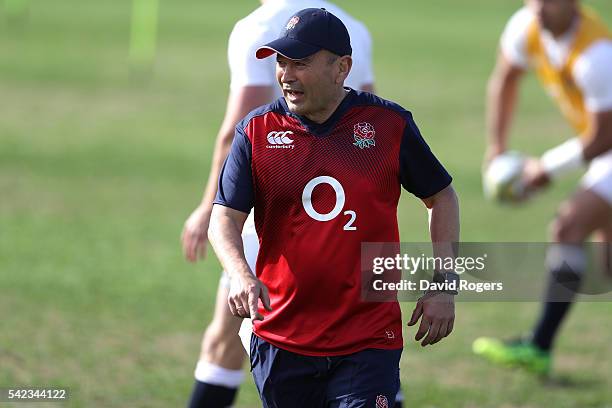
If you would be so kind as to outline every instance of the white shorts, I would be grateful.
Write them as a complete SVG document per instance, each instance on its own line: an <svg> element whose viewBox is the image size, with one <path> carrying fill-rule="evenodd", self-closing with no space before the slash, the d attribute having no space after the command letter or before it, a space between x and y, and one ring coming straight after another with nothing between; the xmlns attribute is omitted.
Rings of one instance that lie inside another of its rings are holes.
<svg viewBox="0 0 612 408"><path fill-rule="evenodd" d="M242 344L248 356L250 356L250 343L253 330L252 320L249 318L244 318L243 320L238 334L240 338Z"/></svg>
<svg viewBox="0 0 612 408"><path fill-rule="evenodd" d="M599 156L592 160L586 173L581 180L581 186L595 193L606 201L612 206L612 150L610 150L606 153Z"/></svg>
<svg viewBox="0 0 612 408"><path fill-rule="evenodd" d="M256 265L256 261L259 249L259 241L255 229L253 212L251 212L245 222L242 233L243 247L247 262L252 272L254 273ZM228 289L230 286L230 280L225 270L222 273L219 285Z"/></svg>

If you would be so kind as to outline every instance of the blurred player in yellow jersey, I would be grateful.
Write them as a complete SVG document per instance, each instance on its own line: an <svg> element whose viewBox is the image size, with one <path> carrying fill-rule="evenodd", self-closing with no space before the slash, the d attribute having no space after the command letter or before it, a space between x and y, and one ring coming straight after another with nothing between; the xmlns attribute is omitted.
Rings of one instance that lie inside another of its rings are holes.
<svg viewBox="0 0 612 408"><path fill-rule="evenodd" d="M508 135L521 79L527 70L534 70L542 85L558 106L561 112L576 133L576 137L548 151L540 158L528 159L521 177L528 194L544 188L566 173L583 168L587 170L577 189L560 207L550 229L550 244L546 262L550 275L541 315L529 337L505 342L489 338L478 338L474 344L474 351L494 362L506 365L521 366L539 374L547 374L551 367L551 350L555 336L574 299L571 294L561 299L555 295L560 281L574 293L579 289L586 263L585 254L582 245L593 234L598 241L612 242L612 34L594 12L583 7L578 0L525 0L525 6L511 17L502 35L497 63L489 82L487 112L489 138L486 158L487 162L506 150ZM609 259L605 268L610 268Z"/></svg>

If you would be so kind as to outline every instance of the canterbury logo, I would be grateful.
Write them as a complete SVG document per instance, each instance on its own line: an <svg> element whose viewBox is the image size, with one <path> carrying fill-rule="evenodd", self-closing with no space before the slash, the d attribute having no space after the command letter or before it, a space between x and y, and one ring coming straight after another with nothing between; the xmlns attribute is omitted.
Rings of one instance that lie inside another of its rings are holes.
<svg viewBox="0 0 612 408"><path fill-rule="evenodd" d="M269 144L266 148L272 148L291 149L295 147L293 144L294 140L287 135L291 135L294 133L291 131L273 131L268 133L267 140Z"/></svg>

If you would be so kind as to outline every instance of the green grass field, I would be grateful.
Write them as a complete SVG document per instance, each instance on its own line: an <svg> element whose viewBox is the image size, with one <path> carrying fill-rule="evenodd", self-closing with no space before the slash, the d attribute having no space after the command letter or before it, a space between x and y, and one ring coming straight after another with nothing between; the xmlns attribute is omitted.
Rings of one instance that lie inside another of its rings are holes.
<svg viewBox="0 0 612 408"><path fill-rule="evenodd" d="M178 239L184 220L198 202L205 179L215 135L222 118L228 86L225 44L233 23L256 7L257 1L161 1L158 56L149 80L131 77L128 64L131 1L86 2L57 0L30 2L28 18L8 24L4 13L0 17L0 387L35 385L70 387L69 407L181 407L188 398L202 331L211 314L220 268L213 256L193 267L183 260ZM343 0L337 2L368 24L374 39L377 86L380 95L410 108L427 139L454 176L462 210L462 239L466 241L546 241L546 228L560 200L570 192L575 180L565 181L528 206L510 210L483 202L480 185L480 163L484 148L484 91L502 26L520 1L459 0L367 2ZM402 380L409 407L612 407L612 336L609 330L610 303L578 304L559 341L554 379L544 384L523 373L500 370L472 357L471 340L480 335L510 336L527 329L535 317L537 303L459 303L454 335L432 348L422 349L412 339L415 329L405 329L405 348L402 360ZM515 147L536 155L572 134L532 77L525 85L513 138ZM426 241L426 213L419 202L406 194L399 209L403 241ZM238 407L257 407L259 399L249 377L239 396ZM612 2L589 1L612 24ZM403 309L409 314L413 304L404 304Z"/></svg>

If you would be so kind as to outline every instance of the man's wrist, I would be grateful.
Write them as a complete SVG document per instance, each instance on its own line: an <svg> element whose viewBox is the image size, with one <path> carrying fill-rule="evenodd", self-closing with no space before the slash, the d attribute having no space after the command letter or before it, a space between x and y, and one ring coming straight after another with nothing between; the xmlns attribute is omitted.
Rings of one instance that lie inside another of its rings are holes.
<svg viewBox="0 0 612 408"><path fill-rule="evenodd" d="M550 178L554 179L579 169L583 167L585 163L583 155L583 145L577 137L567 141L564 143L545 152L542 156L540 160L543 169L548 174Z"/></svg>
<svg viewBox="0 0 612 408"><path fill-rule="evenodd" d="M494 143L490 143L487 147L485 154L485 160L489 161L493 159L495 157L499 155L504 153L507 150L505 146Z"/></svg>
<svg viewBox="0 0 612 408"><path fill-rule="evenodd" d="M457 295L458 293L460 277L457 273L449 271L445 271L443 272L435 272L432 281L436 285L432 285L436 289L430 289L425 292L425 294L434 293L444 293L452 295Z"/></svg>
<svg viewBox="0 0 612 408"><path fill-rule="evenodd" d="M236 278L239 279L248 279L255 278L255 275L253 274L248 266L242 266L244 267L237 268L231 273L228 274L231 280L232 279Z"/></svg>

